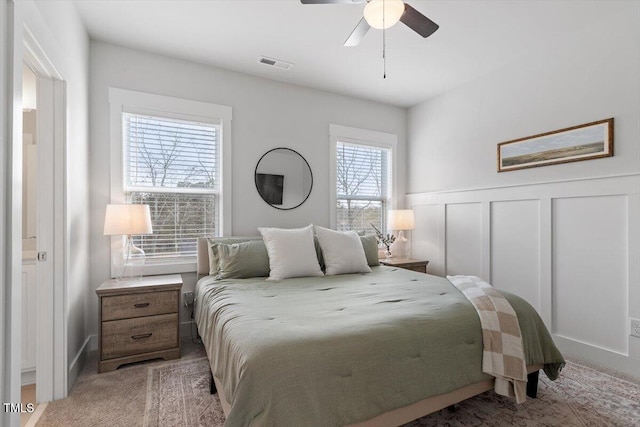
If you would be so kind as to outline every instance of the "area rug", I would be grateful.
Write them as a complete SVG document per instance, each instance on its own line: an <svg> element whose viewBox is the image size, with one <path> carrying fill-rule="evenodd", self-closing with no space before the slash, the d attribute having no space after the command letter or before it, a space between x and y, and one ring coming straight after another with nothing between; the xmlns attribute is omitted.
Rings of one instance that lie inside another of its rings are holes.
<svg viewBox="0 0 640 427"><path fill-rule="evenodd" d="M616 378L576 363L568 362L559 379L553 383L541 374L537 399L528 399L523 405L516 405L513 400L499 396L492 392L487 392L456 405L453 411L445 409L405 425L405 427L442 426L640 426L640 385ZM144 427L202 426L223 427L224 417L218 397L209 394L209 369L206 357L194 360L150 367L147 379L147 398L144 420Z"/></svg>
<svg viewBox="0 0 640 427"><path fill-rule="evenodd" d="M190 361L149 368L147 380L147 401L143 423L143 427L206 426L223 426L225 418L217 395L212 396L209 391L210 370L206 357Z"/></svg>

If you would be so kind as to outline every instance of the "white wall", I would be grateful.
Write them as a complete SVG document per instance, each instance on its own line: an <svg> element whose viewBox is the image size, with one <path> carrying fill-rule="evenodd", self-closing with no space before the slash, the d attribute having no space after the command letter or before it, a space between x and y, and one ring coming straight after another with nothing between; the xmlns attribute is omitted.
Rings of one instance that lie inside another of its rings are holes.
<svg viewBox="0 0 640 427"><path fill-rule="evenodd" d="M639 132L639 53L638 2L625 2L629 11L613 20L590 24L588 32L570 35L553 46L540 47L546 51L531 54L524 59L453 91L409 109L409 133L407 191L411 193L508 185L553 180L562 180L590 176L638 172L640 155ZM615 117L615 156L610 158L496 174L496 147L497 143L581 124L611 117Z"/></svg>
<svg viewBox="0 0 640 427"><path fill-rule="evenodd" d="M232 174L233 234L256 235L258 226L296 227L310 224L329 226L329 127L331 123L398 134L399 140L399 166L404 171L407 110L321 91L267 80L185 61L92 41L91 48L91 277L90 282L91 292L104 280L109 277L109 241L102 234L105 207L109 200L109 120L108 87L116 87L231 106L233 110L232 135ZM313 190L308 200L301 207L288 211L282 211L269 206L261 199L254 186L254 171L257 162L265 152L276 147L285 147L297 150L309 163L314 176ZM97 298L93 298L88 317L88 332L97 334ZM184 291L194 287L195 274L184 274ZM404 175L400 172L399 194L405 194Z"/></svg>
<svg viewBox="0 0 640 427"><path fill-rule="evenodd" d="M408 202L416 211L417 230L413 232L413 254L430 258L429 271L436 274L475 274L492 281L498 287L522 295L539 310L565 355L577 357L640 377L640 339L628 336L628 317L640 317L640 121L640 2L617 4L625 10L610 19L591 24L583 33L569 34L553 46L543 46L518 61L455 90L410 109L408 122ZM615 118L615 157L501 173L496 173L496 145L500 142L611 117Z"/></svg>

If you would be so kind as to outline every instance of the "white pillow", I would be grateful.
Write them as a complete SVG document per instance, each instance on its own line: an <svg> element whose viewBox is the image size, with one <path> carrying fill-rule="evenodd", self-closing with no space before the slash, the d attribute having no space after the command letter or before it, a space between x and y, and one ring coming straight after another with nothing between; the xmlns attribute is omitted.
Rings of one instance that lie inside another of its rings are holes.
<svg viewBox="0 0 640 427"><path fill-rule="evenodd" d="M373 271L369 267L361 240L357 233L353 231L340 232L317 226L315 228L319 243L322 250L325 266L325 275L331 275L353 273L365 273Z"/></svg>
<svg viewBox="0 0 640 427"><path fill-rule="evenodd" d="M292 277L319 276L323 276L323 273L318 262L314 244L313 225L302 228L292 229L266 228L262 227L258 229L263 238L269 257L270 274L268 280L272 280L276 281Z"/></svg>

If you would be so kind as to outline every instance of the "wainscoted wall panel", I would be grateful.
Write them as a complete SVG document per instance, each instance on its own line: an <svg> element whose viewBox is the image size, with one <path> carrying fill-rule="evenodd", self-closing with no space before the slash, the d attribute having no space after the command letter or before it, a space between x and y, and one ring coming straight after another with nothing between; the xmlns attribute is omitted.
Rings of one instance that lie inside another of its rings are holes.
<svg viewBox="0 0 640 427"><path fill-rule="evenodd" d="M482 276L482 205L479 203L465 203L461 204L449 204L446 208L446 231L445 235L446 243L445 247L446 259L446 270L449 275L464 274Z"/></svg>
<svg viewBox="0 0 640 427"><path fill-rule="evenodd" d="M497 288L522 296L538 310L540 310L540 205L538 200L524 200L520 201L503 201L491 203L491 283Z"/></svg>
<svg viewBox="0 0 640 427"><path fill-rule="evenodd" d="M407 195L406 205L415 209L417 229L413 231L412 248L414 257L430 259L429 273L443 276L447 274L468 274L480 276L498 288L520 295L536 308L552 333L555 341L566 356L580 358L640 378L640 339L629 335L629 317L640 317L640 174L630 174L621 176L583 179L504 187Z"/></svg>
<svg viewBox="0 0 640 427"><path fill-rule="evenodd" d="M553 283L552 302L553 332L561 336L627 355L629 343L627 337L628 300L627 277L627 238L628 234L627 195L615 196L561 198L553 201Z"/></svg>
<svg viewBox="0 0 640 427"><path fill-rule="evenodd" d="M440 240L444 237L439 235L439 229L440 211L441 207L438 205L422 205L415 207L416 229L412 231L412 240L413 238L412 250L425 256L431 261L428 267L428 271L433 274L444 275L444 268L439 268L443 263L444 256L441 250Z"/></svg>

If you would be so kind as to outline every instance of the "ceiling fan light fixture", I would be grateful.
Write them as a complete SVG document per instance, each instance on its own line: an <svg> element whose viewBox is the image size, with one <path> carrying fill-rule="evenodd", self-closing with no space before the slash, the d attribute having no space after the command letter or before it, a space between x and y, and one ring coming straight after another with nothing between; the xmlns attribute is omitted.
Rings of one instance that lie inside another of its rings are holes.
<svg viewBox="0 0 640 427"><path fill-rule="evenodd" d="M405 10L405 6L403 0L370 0L365 7L364 14L365 19L370 26L376 29L385 29L394 25L399 22Z"/></svg>

